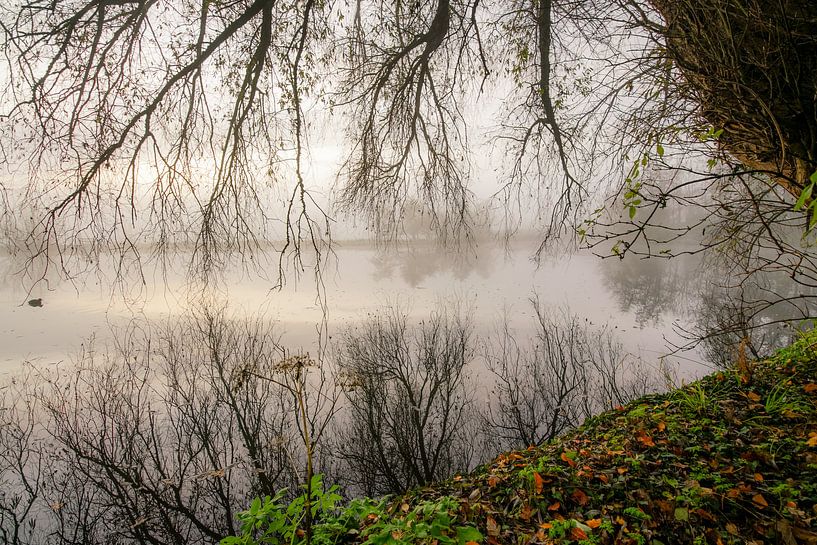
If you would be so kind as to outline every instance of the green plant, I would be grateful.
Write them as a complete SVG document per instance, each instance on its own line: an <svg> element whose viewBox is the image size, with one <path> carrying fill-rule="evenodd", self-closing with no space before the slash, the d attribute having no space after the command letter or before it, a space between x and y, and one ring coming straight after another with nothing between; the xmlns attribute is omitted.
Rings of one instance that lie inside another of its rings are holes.
<svg viewBox="0 0 817 545"><path fill-rule="evenodd" d="M557 539L566 537L570 532L570 530L576 526L576 522L572 519L565 520L553 520L550 524L552 525L548 530L548 536L552 539Z"/></svg>
<svg viewBox="0 0 817 545"><path fill-rule="evenodd" d="M337 486L324 490L321 474L315 474L308 486L303 484L305 492L287 504L283 501L287 490L282 488L274 497L254 498L249 509L237 515L241 531L240 535L224 537L221 541L221 545L260 545L297 544L312 538L301 528L307 520L311 521L313 528L317 528L314 523L323 519L332 517L341 498L337 493ZM327 542L322 538L326 532L315 532L315 542Z"/></svg>
<svg viewBox="0 0 817 545"><path fill-rule="evenodd" d="M676 391L675 397L678 402L688 411L701 415L710 412L713 408L714 401L710 397L700 380L686 387Z"/></svg>
<svg viewBox="0 0 817 545"><path fill-rule="evenodd" d="M800 399L795 390L789 387L785 382L777 383L769 392L764 402L764 408L766 413L774 416L809 412L810 407L804 401Z"/></svg>
<svg viewBox="0 0 817 545"><path fill-rule="evenodd" d="M806 233L810 232L814 227L817 222L817 200L813 199L812 197L817 180L817 170L809 177L809 182L802 191L794 207L794 211L798 211L805 208L809 218L808 225Z"/></svg>
<svg viewBox="0 0 817 545"><path fill-rule="evenodd" d="M473 526L454 526L454 515L459 508L459 501L449 496L444 496L434 501L422 501L403 516L374 516L374 522L365 528L361 533L365 540L362 545L390 545L424 543L433 543L441 545L464 545L470 542L481 542L484 536Z"/></svg>
<svg viewBox="0 0 817 545"><path fill-rule="evenodd" d="M635 507L626 507L623 511L624 514L632 518L640 521L644 521L651 520L652 517L639 508Z"/></svg>

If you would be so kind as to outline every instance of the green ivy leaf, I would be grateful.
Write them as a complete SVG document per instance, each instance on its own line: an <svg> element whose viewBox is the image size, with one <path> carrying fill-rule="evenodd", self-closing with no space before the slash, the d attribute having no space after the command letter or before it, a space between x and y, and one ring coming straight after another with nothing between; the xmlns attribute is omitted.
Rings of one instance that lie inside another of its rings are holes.
<svg viewBox="0 0 817 545"><path fill-rule="evenodd" d="M483 540L483 536L476 528L469 526L462 527L457 527L457 543L460 545L464 545L469 542L475 542L479 543Z"/></svg>

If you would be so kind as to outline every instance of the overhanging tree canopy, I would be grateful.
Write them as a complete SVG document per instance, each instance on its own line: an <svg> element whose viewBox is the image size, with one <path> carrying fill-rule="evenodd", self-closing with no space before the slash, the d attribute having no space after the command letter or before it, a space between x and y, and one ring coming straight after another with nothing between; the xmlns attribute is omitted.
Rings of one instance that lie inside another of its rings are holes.
<svg viewBox="0 0 817 545"><path fill-rule="evenodd" d="M310 195L306 167L317 109L343 119L348 144L339 202L346 210L361 211L378 233L395 234L405 199L418 197L427 204L438 233L459 236L469 225L472 134L468 106L490 89L504 94L504 109L494 124L496 139L509 157L496 188L507 203L526 200L523 193L538 193L551 212L543 225L546 236L575 226L610 169L656 147L688 149L691 135L706 125L732 159L765 174L797 198L815 169L817 48L815 42L817 8L812 1L584 0L426 0L389 2L308 0L63 0L31 0L2 8L3 50L8 61L9 84L4 94L4 158L26 181L4 183L22 191L23 198L5 200L10 209L35 211L28 242L33 253L62 264L70 252L104 247L138 254L143 239L167 248L172 241L194 243L198 265L206 271L223 252L249 252L265 238L283 239L279 272L283 275L285 255L299 262L301 245L323 246L330 226L325 206ZM632 177L623 176L626 207L663 207L671 190L646 203ZM268 204L277 194L279 210Z"/></svg>

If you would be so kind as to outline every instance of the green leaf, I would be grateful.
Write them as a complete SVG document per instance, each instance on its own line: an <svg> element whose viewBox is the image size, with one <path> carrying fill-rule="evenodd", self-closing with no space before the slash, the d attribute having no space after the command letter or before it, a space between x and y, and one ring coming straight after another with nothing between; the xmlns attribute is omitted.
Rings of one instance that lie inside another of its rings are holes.
<svg viewBox="0 0 817 545"><path fill-rule="evenodd" d="M817 171L815 171L815 172L811 174L810 179L811 183L813 184L817 184Z"/></svg>
<svg viewBox="0 0 817 545"><path fill-rule="evenodd" d="M794 207L794 211L798 211L802 209L805 205L806 201L811 197L814 187L815 183L812 182L803 190Z"/></svg>
<svg viewBox="0 0 817 545"><path fill-rule="evenodd" d="M687 508L679 507L675 509L674 514L675 520L681 522L685 522L689 520L689 513Z"/></svg>
<svg viewBox="0 0 817 545"><path fill-rule="evenodd" d="M483 536L476 528L469 526L462 527L457 527L457 543L460 545L465 545L465 543L473 541L474 542L480 542L483 540Z"/></svg>
<svg viewBox="0 0 817 545"><path fill-rule="evenodd" d="M663 157L664 155L664 151L665 151L663 147L660 143L658 143L656 149L657 153L659 157Z"/></svg>
<svg viewBox="0 0 817 545"><path fill-rule="evenodd" d="M636 215L637 209L635 206L631 205L629 207L629 217L631 220L634 219L635 215Z"/></svg>

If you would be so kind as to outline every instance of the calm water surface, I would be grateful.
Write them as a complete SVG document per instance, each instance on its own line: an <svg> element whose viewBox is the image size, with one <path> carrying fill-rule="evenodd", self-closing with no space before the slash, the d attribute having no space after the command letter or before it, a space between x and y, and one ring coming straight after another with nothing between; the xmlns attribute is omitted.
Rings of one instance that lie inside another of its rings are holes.
<svg viewBox="0 0 817 545"><path fill-rule="evenodd" d="M385 252L365 243L338 243L335 261L324 274L329 336L353 325L387 303L397 304L419 322L442 301L459 300L473 321L477 335L488 335L506 315L520 338L533 331L533 312L529 300L537 293L541 301L555 309L566 308L597 326L607 324L618 333L627 350L652 363L668 352L667 342L681 342L673 326L690 324L684 309L695 288L696 266L692 260L603 260L585 253L550 259L537 266L530 258L536 244L517 241L509 248L493 243L482 243L473 251L455 255L429 243L418 242ZM111 326L120 326L131 320L162 320L183 314L202 294L200 287L188 285L183 274L152 274L143 283L130 281L126 298L103 280L88 278L81 284L37 285L30 293L14 272L19 267L12 257L0 255L0 271L4 271L0 295L0 372L13 375L26 360L42 366L70 360L87 338L109 339ZM317 334L323 315L312 274L306 273L296 282L291 274L284 290L273 290L274 282L234 269L226 271L217 288L206 292L207 299L226 306L233 315L262 313L274 322L283 344L292 350L316 350ZM691 350L668 358L683 376L692 376L706 370L697 353ZM31 298L42 298L43 306L39 308L24 303Z"/></svg>

